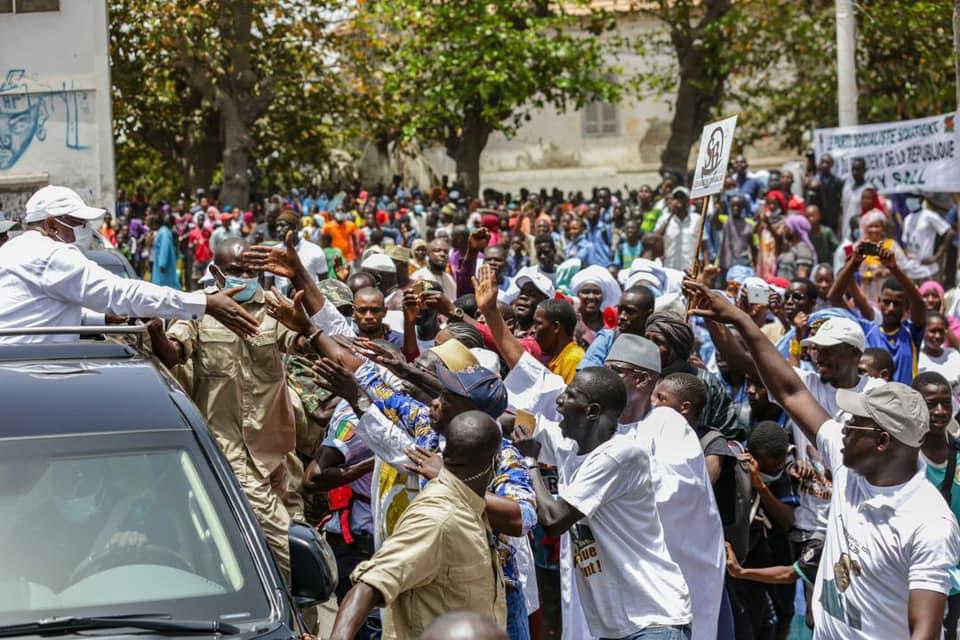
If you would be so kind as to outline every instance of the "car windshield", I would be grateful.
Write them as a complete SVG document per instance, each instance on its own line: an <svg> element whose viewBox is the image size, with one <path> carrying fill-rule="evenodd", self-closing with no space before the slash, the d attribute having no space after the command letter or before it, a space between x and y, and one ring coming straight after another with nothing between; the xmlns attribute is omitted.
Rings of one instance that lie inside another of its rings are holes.
<svg viewBox="0 0 960 640"><path fill-rule="evenodd" d="M220 619L236 624L266 619L272 613L264 588L236 519L205 459L194 449L165 446L117 451L117 443L125 441L126 434L110 435L113 451L78 451L78 443L105 442L104 437L93 436L6 441L0 448L0 623L9 624L53 616L117 615L148 612L192 619ZM186 438L167 433L164 442Z"/></svg>

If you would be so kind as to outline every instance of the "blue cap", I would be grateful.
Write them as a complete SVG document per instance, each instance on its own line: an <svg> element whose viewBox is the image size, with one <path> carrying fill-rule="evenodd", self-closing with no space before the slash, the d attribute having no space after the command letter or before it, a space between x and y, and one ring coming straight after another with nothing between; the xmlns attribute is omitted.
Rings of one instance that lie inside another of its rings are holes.
<svg viewBox="0 0 960 640"><path fill-rule="evenodd" d="M494 418L499 418L507 408L508 399L507 392L500 378L493 372L479 365L469 367L454 373L441 363L437 363L436 372L440 382L447 391L469 399L475 404L477 408Z"/></svg>

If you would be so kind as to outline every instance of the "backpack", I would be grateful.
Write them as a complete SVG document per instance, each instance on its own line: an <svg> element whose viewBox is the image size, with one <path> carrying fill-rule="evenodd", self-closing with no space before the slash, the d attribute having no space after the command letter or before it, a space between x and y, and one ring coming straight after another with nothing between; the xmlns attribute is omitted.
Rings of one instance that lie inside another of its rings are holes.
<svg viewBox="0 0 960 640"><path fill-rule="evenodd" d="M731 544L739 562L745 561L750 547L750 527L759 503L759 495L753 490L749 464L742 459L745 450L741 444L734 440L728 440L720 431L712 430L701 436L700 442L703 450L718 439L724 439L730 452L730 456L735 459L733 482L734 486L734 495L733 516L731 521L723 523L725 540Z"/></svg>

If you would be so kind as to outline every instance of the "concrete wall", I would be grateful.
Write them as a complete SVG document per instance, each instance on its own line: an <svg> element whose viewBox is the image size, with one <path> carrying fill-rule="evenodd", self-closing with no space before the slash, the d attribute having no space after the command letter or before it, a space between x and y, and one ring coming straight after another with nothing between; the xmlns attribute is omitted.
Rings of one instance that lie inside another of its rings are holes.
<svg viewBox="0 0 960 640"><path fill-rule="evenodd" d="M57 184L73 187L88 203L111 209L114 198L114 156L111 118L107 10L105 0L59 0L59 10L30 13L0 13L0 209L19 219L26 199L38 186Z"/></svg>

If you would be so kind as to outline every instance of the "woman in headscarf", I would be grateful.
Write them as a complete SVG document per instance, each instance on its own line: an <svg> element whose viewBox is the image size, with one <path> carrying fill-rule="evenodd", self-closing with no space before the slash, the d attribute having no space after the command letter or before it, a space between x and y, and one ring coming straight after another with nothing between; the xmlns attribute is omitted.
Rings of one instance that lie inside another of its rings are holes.
<svg viewBox="0 0 960 640"><path fill-rule="evenodd" d="M781 251L777 260L777 276L789 280L796 278L809 278L816 256L815 248L809 237L811 226L805 215L789 214L776 229L777 234L781 242Z"/></svg>
<svg viewBox="0 0 960 640"><path fill-rule="evenodd" d="M888 237L887 227L888 221L885 212L879 209L872 209L862 216L860 220L861 235L860 240L861 245L868 243L876 245L880 248L892 252L896 258L897 263L903 265L906 261L906 256L899 244L892 238ZM878 255L869 255L863 261L859 270L862 280L862 288L868 300L873 303L878 299L883 283L889 275L889 271L882 265Z"/></svg>
<svg viewBox="0 0 960 640"><path fill-rule="evenodd" d="M411 249L411 257L409 263L408 269L411 275L419 270L427 267L427 256L428 250L426 240L419 238L413 241Z"/></svg>
<svg viewBox="0 0 960 640"><path fill-rule="evenodd" d="M758 277L765 279L776 275L777 265L777 237L774 230L781 221L786 211L786 201L784 196L780 191L772 190L767 194L763 212L759 216L755 230L757 238L758 251L756 269Z"/></svg>
<svg viewBox="0 0 960 640"><path fill-rule="evenodd" d="M695 368L689 362L690 356L694 352L695 342L693 331L680 315L665 311L657 311L649 316L646 327L646 338L655 344L661 352L661 378L676 372L690 373L700 379L707 388L707 402L701 414L700 427L717 429L729 437L735 436L736 424L736 410L725 387L717 377L705 369Z"/></svg>
<svg viewBox="0 0 960 640"><path fill-rule="evenodd" d="M947 344L954 348L960 348L960 320L955 316L947 314L945 303L945 294L944 289L941 284L933 280L929 280L920 285L919 292L923 298L928 311L941 313L947 318L948 328L946 339Z"/></svg>
<svg viewBox="0 0 960 640"><path fill-rule="evenodd" d="M616 308L619 303L621 292L620 286L607 269L598 265L594 265L584 269L572 277L571 284L572 293L578 298L578 326L575 333L581 337L581 345L584 349L591 344L599 331L606 326L604 316L605 309Z"/></svg>

